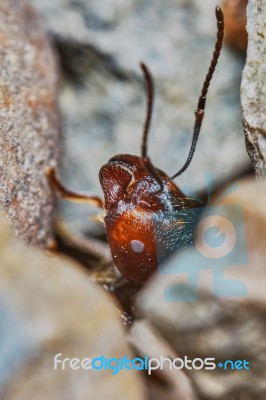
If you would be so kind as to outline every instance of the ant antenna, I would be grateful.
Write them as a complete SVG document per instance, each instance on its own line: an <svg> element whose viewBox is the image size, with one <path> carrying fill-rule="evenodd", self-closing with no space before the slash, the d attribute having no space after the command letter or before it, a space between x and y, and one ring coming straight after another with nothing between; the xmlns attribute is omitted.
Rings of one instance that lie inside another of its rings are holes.
<svg viewBox="0 0 266 400"><path fill-rule="evenodd" d="M143 63L140 64L143 73L146 84L147 89L147 110L143 133L141 149L141 159L145 168L154 179L156 180L160 187L157 193L163 192L163 182L161 178L156 170L147 154L147 142L149 130L150 127L153 108L154 96L154 88L152 76L147 66Z"/></svg>
<svg viewBox="0 0 266 400"><path fill-rule="evenodd" d="M219 58L222 46L224 34L224 16L221 8L217 5L215 12L216 12L217 28L217 37L213 54L210 66L203 85L197 108L195 112L195 122L193 135L192 142L188 157L185 163L181 169L175 174L168 179L172 180L183 173L187 168L191 162L194 154L202 123L205 108L206 98L209 86L214 72Z"/></svg>

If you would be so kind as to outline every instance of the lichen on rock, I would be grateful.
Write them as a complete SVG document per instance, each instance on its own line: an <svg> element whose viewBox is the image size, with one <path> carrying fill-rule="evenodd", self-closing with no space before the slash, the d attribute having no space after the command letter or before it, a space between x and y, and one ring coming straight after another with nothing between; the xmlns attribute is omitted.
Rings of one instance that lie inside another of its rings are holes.
<svg viewBox="0 0 266 400"><path fill-rule="evenodd" d="M253 164L257 177L266 177L266 4L264 0L250 0L247 9L247 24L248 40L247 57L245 66L242 77L241 90L241 101L243 118L243 122L246 141L246 147Z"/></svg>

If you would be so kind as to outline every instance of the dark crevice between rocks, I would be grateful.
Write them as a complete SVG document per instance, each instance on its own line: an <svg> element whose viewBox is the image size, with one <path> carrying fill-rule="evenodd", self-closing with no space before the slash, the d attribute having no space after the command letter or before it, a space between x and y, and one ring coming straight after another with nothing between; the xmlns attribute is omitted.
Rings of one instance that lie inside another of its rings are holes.
<svg viewBox="0 0 266 400"><path fill-rule="evenodd" d="M118 312L124 325L130 326L134 319L134 299L139 290L143 286L132 284L122 277L118 272L112 261L107 261L101 258L101 257L85 251L72 244L67 243L66 239L58 232L56 234L57 252L61 253L70 257L79 262L84 268L90 277L111 294L115 297L121 308Z"/></svg>
<svg viewBox="0 0 266 400"><path fill-rule="evenodd" d="M103 53L91 45L86 44L82 45L80 43L70 42L60 40L58 41L53 41L57 51L63 73L69 81L71 81L76 84L84 84L91 72L96 71L103 76L107 74L122 82L131 81L133 77L129 73L125 73L110 54Z"/></svg>

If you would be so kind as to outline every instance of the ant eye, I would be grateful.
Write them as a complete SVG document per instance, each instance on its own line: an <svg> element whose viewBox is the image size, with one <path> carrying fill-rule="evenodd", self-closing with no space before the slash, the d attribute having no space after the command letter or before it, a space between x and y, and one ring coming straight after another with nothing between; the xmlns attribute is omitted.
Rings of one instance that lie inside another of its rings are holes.
<svg viewBox="0 0 266 400"><path fill-rule="evenodd" d="M131 249L134 253L135 254L141 254L145 251L145 247L144 243L138 240L131 240L131 242L129 244Z"/></svg>
<svg viewBox="0 0 266 400"><path fill-rule="evenodd" d="M101 169L99 174L101 182L105 197L105 207L109 209L120 200L123 196L126 190L132 179L132 174L127 170L118 165L106 164Z"/></svg>

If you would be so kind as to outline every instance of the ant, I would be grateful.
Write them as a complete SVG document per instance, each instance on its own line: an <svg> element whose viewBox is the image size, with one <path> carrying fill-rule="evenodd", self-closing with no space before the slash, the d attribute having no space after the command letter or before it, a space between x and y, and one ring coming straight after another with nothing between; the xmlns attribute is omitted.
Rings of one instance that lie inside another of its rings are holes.
<svg viewBox="0 0 266 400"><path fill-rule="evenodd" d="M141 62L141 67L147 87L147 110L142 139L141 156L122 154L114 156L100 169L99 178L104 195L104 200L94 196L87 196L70 191L63 186L57 177L54 169L50 168L47 174L50 182L54 189L66 200L86 202L105 210L105 216L104 220L106 228L108 241L115 264L123 276L133 283L138 284L145 282L158 266L159 260L163 260L178 238L182 237L184 229L184 219L175 221L175 229L169 228L169 221L176 211L184 213L194 207L192 199L185 196L175 184L173 180L184 172L191 163L200 132L204 114L207 92L221 52L224 34L224 19L222 10L217 5L216 9L217 31L217 37L211 63L202 88L195 114L194 130L190 150L186 161L180 170L170 177L162 171L155 167L148 155L148 137L152 114L154 98L154 88L152 76L147 66ZM163 226L157 230L156 226Z"/></svg>

